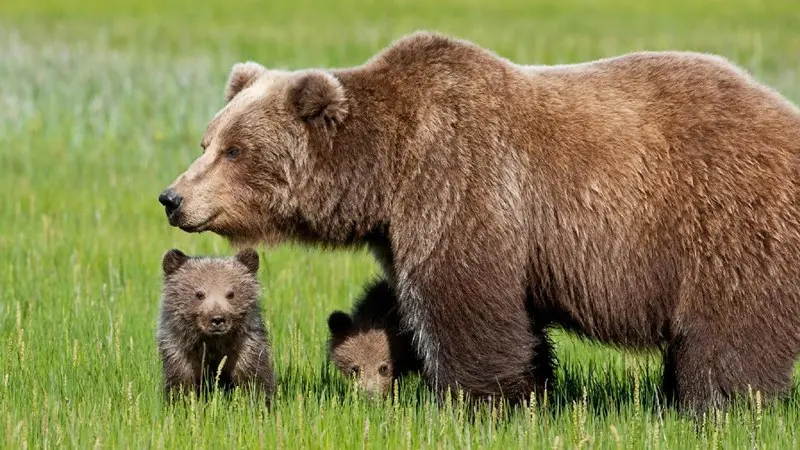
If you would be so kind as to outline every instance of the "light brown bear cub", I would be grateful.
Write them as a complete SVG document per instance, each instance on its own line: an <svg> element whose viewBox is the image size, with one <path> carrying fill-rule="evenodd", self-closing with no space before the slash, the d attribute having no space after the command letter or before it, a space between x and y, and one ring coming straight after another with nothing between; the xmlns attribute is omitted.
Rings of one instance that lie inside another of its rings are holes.
<svg viewBox="0 0 800 450"><path fill-rule="evenodd" d="M408 373L421 371L422 364L414 351L411 333L401 329L397 308L396 296L385 280L379 280L369 285L355 305L351 315L341 311L334 311L328 318L329 330L331 334L328 345L329 359L344 375L356 377L358 387L370 397L386 396L391 390L393 381Z"/></svg>
<svg viewBox="0 0 800 450"><path fill-rule="evenodd" d="M163 366L164 389L167 396L177 391L199 393L216 385L226 391L238 386L260 390L268 404L275 387L272 357L268 333L263 322L258 301L260 286L256 275L259 267L259 255L254 249L244 249L233 258L207 257L190 257L175 248L165 254L162 261L164 279L157 339L158 347ZM219 369L219 379L215 380Z"/></svg>

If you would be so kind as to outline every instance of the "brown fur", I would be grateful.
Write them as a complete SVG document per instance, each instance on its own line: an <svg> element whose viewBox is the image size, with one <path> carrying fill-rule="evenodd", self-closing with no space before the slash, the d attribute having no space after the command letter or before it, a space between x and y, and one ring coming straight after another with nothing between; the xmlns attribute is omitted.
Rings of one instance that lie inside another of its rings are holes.
<svg viewBox="0 0 800 450"><path fill-rule="evenodd" d="M422 363L416 355L413 345L411 333L402 328L397 309L397 301L395 293L385 280L379 280L370 284L356 303L351 314L335 310L328 318L330 337L328 345L329 359L344 375L356 377L358 387L371 396L387 395L391 390L393 381L411 372L419 372L422 368Z"/></svg>
<svg viewBox="0 0 800 450"><path fill-rule="evenodd" d="M206 151L169 189L183 197L169 221L189 231L210 230L238 245L291 239L328 245L370 245L397 291L402 320L411 330L428 379L438 388L461 386L474 395L502 394L511 399L523 398L553 376L544 327L556 324L599 341L632 347L665 347L665 389L683 406L701 410L750 386L770 395L787 389L800 344L800 206L800 112L793 104L720 57L683 52L642 52L581 64L548 67L517 65L471 43L428 33L418 33L398 41L359 67L327 71L278 72L263 68L248 87L239 91L211 122L203 139ZM244 149L236 159L223 157L231 145Z"/></svg>
<svg viewBox="0 0 800 450"><path fill-rule="evenodd" d="M268 404L275 387L272 358L268 335L263 323L258 302L259 283L256 277L259 264L258 253L247 248L232 258L189 257L175 248L165 254L163 260L164 283L157 339L159 351L163 365L164 388L168 397L175 391L188 392L193 389L197 394L207 387L213 387L220 364L225 360L219 375L218 386L226 390L239 386L259 389L266 397Z"/></svg>

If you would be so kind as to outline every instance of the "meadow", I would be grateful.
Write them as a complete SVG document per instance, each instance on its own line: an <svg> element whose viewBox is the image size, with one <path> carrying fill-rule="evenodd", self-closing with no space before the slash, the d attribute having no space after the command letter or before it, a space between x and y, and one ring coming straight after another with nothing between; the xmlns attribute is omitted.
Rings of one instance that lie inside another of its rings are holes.
<svg viewBox="0 0 800 450"><path fill-rule="evenodd" d="M559 385L545 398L518 410L482 409L472 415L456 392L440 405L416 376L399 383L393 401L369 402L325 362L326 318L335 308L347 309L364 284L379 272L366 251L333 252L289 245L262 251L262 302L273 342L279 389L273 408L267 411L248 396L216 397L170 406L163 403L154 337L163 253L174 246L188 253L231 254L226 242L212 234L189 235L168 226L156 195L200 153L199 142L206 124L222 103L224 82L233 62L251 59L274 68L333 67L360 64L394 39L417 29L436 30L472 40L522 64L550 64L575 62L637 50L679 49L712 52L727 57L800 104L800 4L795 0L672 1L512 0L277 1L159 0L108 2L97 0L0 0L0 401L0 448L379 448L800 448L800 388L778 404L767 404L756 391L727 413L710 415L700 426L664 407L658 392L662 364L657 354L635 354L556 333Z"/></svg>

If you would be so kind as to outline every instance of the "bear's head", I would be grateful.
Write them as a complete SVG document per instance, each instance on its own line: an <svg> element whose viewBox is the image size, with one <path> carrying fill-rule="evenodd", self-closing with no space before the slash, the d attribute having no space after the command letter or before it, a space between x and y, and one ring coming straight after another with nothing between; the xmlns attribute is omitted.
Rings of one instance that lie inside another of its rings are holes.
<svg viewBox="0 0 800 450"><path fill-rule="evenodd" d="M310 175L308 168L313 164L313 152L331 145L336 129L347 116L347 99L341 82L331 73L313 69L293 72L268 69L254 62L234 64L228 79L225 96L226 104L210 122L201 142L202 153L159 197L171 225L188 232L211 231L226 238L235 245L244 246L261 242L274 242L284 237L296 207L296 188L303 185Z"/></svg>
<svg viewBox="0 0 800 450"><path fill-rule="evenodd" d="M234 257L225 258L215 257L191 257L176 249L172 249L165 254L162 260L162 267L164 278L162 300L162 315L169 325L181 330L185 334L210 337L220 337L238 332L247 326L247 318L253 309L258 308L259 286L257 275L259 264L259 254L253 249L242 250Z"/></svg>
<svg viewBox="0 0 800 450"><path fill-rule="evenodd" d="M376 397L388 394L392 388L392 383L395 377L395 370L391 347L391 337L385 328L376 327L358 327L349 315L341 311L335 311L328 317L328 325L330 333L329 347L328 351L330 360L338 370L346 376L355 378L358 388L364 392L370 397Z"/></svg>

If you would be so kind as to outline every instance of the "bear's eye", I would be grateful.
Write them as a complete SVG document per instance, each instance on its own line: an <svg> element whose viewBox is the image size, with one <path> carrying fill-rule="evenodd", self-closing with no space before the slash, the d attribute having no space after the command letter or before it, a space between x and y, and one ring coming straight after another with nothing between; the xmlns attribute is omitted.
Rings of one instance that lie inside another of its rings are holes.
<svg viewBox="0 0 800 450"><path fill-rule="evenodd" d="M240 153L239 149L235 147L229 147L225 152L225 157L230 160L232 160L238 157Z"/></svg>
<svg viewBox="0 0 800 450"><path fill-rule="evenodd" d="M226 299L231 300L234 298L234 292L232 291L228 291L226 294Z"/></svg>
<svg viewBox="0 0 800 450"><path fill-rule="evenodd" d="M388 376L389 372L389 368L387 364L382 364L379 368L379 374L382 376Z"/></svg>
<svg viewBox="0 0 800 450"><path fill-rule="evenodd" d="M200 291L196 291L195 294L196 299L201 300L202 300L206 297L205 296L204 292Z"/></svg>
<svg viewBox="0 0 800 450"><path fill-rule="evenodd" d="M351 375L356 376L359 374L360 369L358 365L353 365L350 370Z"/></svg>

